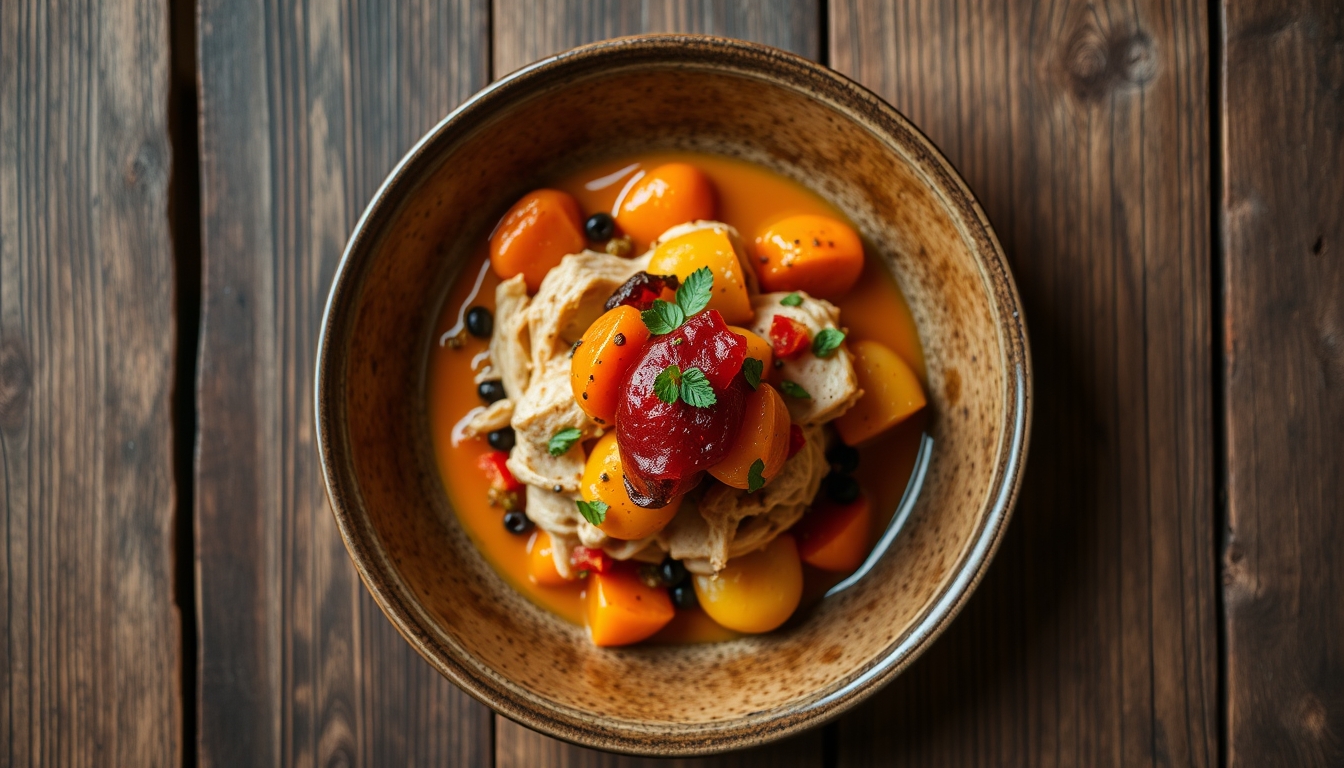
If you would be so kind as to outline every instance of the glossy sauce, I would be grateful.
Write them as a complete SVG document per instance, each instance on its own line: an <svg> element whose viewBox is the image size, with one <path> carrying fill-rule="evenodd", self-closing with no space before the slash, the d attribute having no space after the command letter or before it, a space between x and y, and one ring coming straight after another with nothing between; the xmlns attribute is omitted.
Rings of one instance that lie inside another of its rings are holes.
<svg viewBox="0 0 1344 768"><path fill-rule="evenodd" d="M502 525L503 509L487 504L488 481L477 468L477 458L490 449L484 438L462 439L454 432L482 402L476 394L475 373L488 362L488 339L479 339L464 331L466 310L477 305L493 310L497 278L489 268L484 242L453 285L436 329L428 376L428 409L437 461L446 490L463 526L490 563L513 586L537 604L576 624L584 623L583 581L556 587L534 586L527 576L527 551L532 534L514 536ZM601 211L611 213L623 191L640 172L674 160L695 164L715 183L719 200L719 219L737 228L748 248L757 233L779 218L809 212L848 221L839 211L799 184L746 162L716 156L680 153L647 153L599 164L546 185L575 195L585 216ZM841 308L841 323L853 339L874 339L896 351L924 380L925 366L918 334L903 296L887 272L870 257L855 288L835 303ZM913 467L923 420L922 413L860 447L861 464L855 475L874 508L873 542L892 516ZM710 642L736 637L698 609L682 612L648 642ZM814 601L845 576L805 567L803 606ZM439 342L455 335L464 342L456 348ZM635 242L634 254L644 253L649 243Z"/></svg>

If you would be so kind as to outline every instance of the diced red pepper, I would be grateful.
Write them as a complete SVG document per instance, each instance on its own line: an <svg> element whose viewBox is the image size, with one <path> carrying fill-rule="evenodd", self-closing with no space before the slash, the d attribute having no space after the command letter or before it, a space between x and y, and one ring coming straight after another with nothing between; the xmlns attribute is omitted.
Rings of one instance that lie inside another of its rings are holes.
<svg viewBox="0 0 1344 768"><path fill-rule="evenodd" d="M481 455L478 460L478 467L488 479L492 488L498 491L506 491L515 492L523 490L524 485L515 478L506 465L509 454L503 451L491 451Z"/></svg>
<svg viewBox="0 0 1344 768"><path fill-rule="evenodd" d="M806 444L806 439L801 428L798 424L791 424L790 427L788 452L786 457L791 458L797 454Z"/></svg>
<svg viewBox="0 0 1344 768"><path fill-rule="evenodd" d="M571 555L571 563L576 570L598 573L607 573L612 567L613 561L603 550L590 548L581 545L575 547Z"/></svg>
<svg viewBox="0 0 1344 768"><path fill-rule="evenodd" d="M798 356L810 348L811 344L810 332L806 326L791 318L778 314L773 317L769 333L771 344L776 356L783 359L789 359Z"/></svg>

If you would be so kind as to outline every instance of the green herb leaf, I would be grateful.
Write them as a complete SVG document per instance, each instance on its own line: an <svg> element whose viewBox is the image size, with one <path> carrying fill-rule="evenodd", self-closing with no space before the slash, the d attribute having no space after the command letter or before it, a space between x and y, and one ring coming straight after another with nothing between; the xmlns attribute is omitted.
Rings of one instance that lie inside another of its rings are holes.
<svg viewBox="0 0 1344 768"><path fill-rule="evenodd" d="M681 306L657 298L650 309L644 311L640 314L645 324L653 335L664 335L672 332L682 325L686 319L686 315Z"/></svg>
<svg viewBox="0 0 1344 768"><path fill-rule="evenodd" d="M559 431L552 436L548 443L548 451L550 455L558 457L568 452L573 445L582 438L582 431L577 428L571 427Z"/></svg>
<svg viewBox="0 0 1344 768"><path fill-rule="evenodd" d="M804 388L792 381L785 380L781 382L781 390L786 394L792 397L800 399L811 399L810 395Z"/></svg>
<svg viewBox="0 0 1344 768"><path fill-rule="evenodd" d="M765 483L763 473L765 466L763 460L758 458L749 468L748 479L748 493L753 493L763 487Z"/></svg>
<svg viewBox="0 0 1344 768"><path fill-rule="evenodd" d="M656 378L654 384L654 390L657 397L662 401L668 404L673 404L677 402L683 378L683 374L677 365L668 365Z"/></svg>
<svg viewBox="0 0 1344 768"><path fill-rule="evenodd" d="M758 388L761 381L763 370L763 361L755 358L748 358L744 361L742 369L744 378L754 391Z"/></svg>
<svg viewBox="0 0 1344 768"><path fill-rule="evenodd" d="M712 294L713 280L713 272L707 267L701 267L692 272L681 284L676 293L676 300L687 318L703 310L709 302Z"/></svg>
<svg viewBox="0 0 1344 768"><path fill-rule="evenodd" d="M788 295L779 301L784 306L796 307L801 305L803 301L802 297L797 292Z"/></svg>
<svg viewBox="0 0 1344 768"><path fill-rule="evenodd" d="M812 349L815 356L820 357L825 357L837 349L846 337L845 333L833 328L826 328L819 332L813 339Z"/></svg>
<svg viewBox="0 0 1344 768"><path fill-rule="evenodd" d="M599 500L588 502L579 499L576 503L578 509L583 518L593 525L598 526L604 522L609 505L604 502Z"/></svg>
<svg viewBox="0 0 1344 768"><path fill-rule="evenodd" d="M682 400L693 407L705 408L713 405L717 402L717 398L710 383L701 369L693 367L685 371L682 377L680 385L680 395Z"/></svg>

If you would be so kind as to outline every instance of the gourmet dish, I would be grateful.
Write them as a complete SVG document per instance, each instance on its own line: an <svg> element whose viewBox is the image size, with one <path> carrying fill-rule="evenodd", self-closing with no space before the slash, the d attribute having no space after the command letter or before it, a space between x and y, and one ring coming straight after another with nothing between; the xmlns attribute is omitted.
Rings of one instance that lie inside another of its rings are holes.
<svg viewBox="0 0 1344 768"><path fill-rule="evenodd" d="M684 154L649 154L591 167L526 194L506 213L451 290L430 361L428 399L433 439L445 485L461 522L497 571L538 604L584 626L596 645L707 641L776 629L863 562L905 487L924 417L923 361L916 330L897 287L881 266L866 258L861 238L838 211L794 181L735 159Z"/></svg>

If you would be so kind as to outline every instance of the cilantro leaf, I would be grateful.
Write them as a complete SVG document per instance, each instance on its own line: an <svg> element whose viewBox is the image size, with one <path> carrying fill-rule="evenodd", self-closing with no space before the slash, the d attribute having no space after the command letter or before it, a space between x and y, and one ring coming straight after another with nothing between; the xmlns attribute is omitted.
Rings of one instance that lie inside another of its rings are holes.
<svg viewBox="0 0 1344 768"><path fill-rule="evenodd" d="M657 298L650 309L643 311L641 315L643 321L653 335L664 335L672 332L682 325L686 319L686 315L681 306Z"/></svg>
<svg viewBox="0 0 1344 768"><path fill-rule="evenodd" d="M701 369L692 367L686 370L682 377L680 385L680 395L682 400L693 407L705 408L713 405L717 402L717 398L710 383Z"/></svg>
<svg viewBox="0 0 1344 768"><path fill-rule="evenodd" d="M578 500L576 503L578 509L583 518L593 525L598 526L604 522L609 505L603 501L597 500L589 502L588 501Z"/></svg>
<svg viewBox="0 0 1344 768"><path fill-rule="evenodd" d="M847 335L843 332L833 328L826 328L821 331L814 337L812 347L813 354L818 357L825 357L838 348Z"/></svg>
<svg viewBox="0 0 1344 768"><path fill-rule="evenodd" d="M742 368L744 378L754 391L758 388L761 381L763 370L763 361L755 358L745 358Z"/></svg>
<svg viewBox="0 0 1344 768"><path fill-rule="evenodd" d="M703 310L709 302L711 297L713 284L713 272L707 267L700 267L685 278L676 292L676 301L687 318Z"/></svg>
<svg viewBox="0 0 1344 768"><path fill-rule="evenodd" d="M796 307L801 305L803 301L802 297L798 293L794 292L786 296L780 300L780 303L785 306Z"/></svg>
<svg viewBox="0 0 1344 768"><path fill-rule="evenodd" d="M763 473L765 466L763 460L758 458L753 463L749 468L748 479L748 493L753 493L763 487L765 483Z"/></svg>
<svg viewBox="0 0 1344 768"><path fill-rule="evenodd" d="M549 454L553 456L560 456L568 452L573 445L582 438L582 431L577 428L571 427L556 432L550 439L547 446Z"/></svg>
<svg viewBox="0 0 1344 768"><path fill-rule="evenodd" d="M800 399L811 399L810 395L803 387L792 381L785 380L781 382L780 388L786 394L792 397Z"/></svg>
<svg viewBox="0 0 1344 768"><path fill-rule="evenodd" d="M654 382L654 390L657 397L666 404L676 404L679 394L679 390L683 379L683 375L678 366L674 364L666 367L659 373Z"/></svg>

